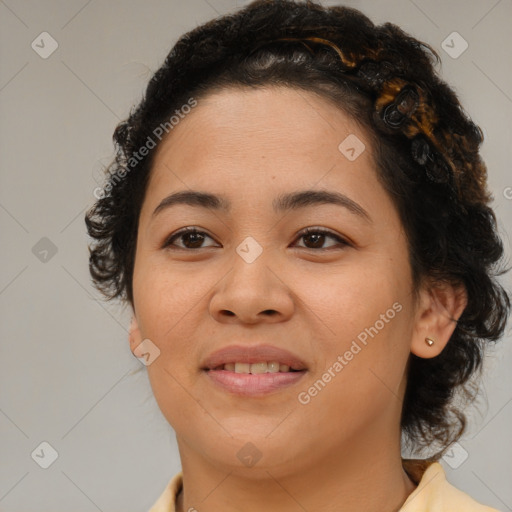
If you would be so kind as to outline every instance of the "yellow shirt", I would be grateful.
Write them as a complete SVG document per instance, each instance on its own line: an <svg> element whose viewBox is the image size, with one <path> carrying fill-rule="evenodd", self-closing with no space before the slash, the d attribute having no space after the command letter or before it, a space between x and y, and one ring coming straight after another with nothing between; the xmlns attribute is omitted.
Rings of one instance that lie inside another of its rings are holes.
<svg viewBox="0 0 512 512"><path fill-rule="evenodd" d="M443 468L439 462L409 459L403 459L403 467L417 487L408 497L398 512L501 512L496 509L482 505L463 492L452 485L446 479L446 475ZM182 471L171 479L164 491L149 512L175 512L176 498L182 487Z"/></svg>

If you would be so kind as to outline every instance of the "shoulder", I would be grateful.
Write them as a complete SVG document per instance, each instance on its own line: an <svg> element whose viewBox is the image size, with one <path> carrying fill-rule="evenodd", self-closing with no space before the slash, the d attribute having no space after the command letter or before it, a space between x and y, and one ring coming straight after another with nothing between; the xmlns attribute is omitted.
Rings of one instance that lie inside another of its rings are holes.
<svg viewBox="0 0 512 512"><path fill-rule="evenodd" d="M501 512L496 509L480 504L467 494L458 489L448 482L444 469L439 462L435 462L425 463L425 461L418 461L416 468L416 476L420 471L421 478L416 489L411 493L403 505L399 512L456 512L460 511L469 512ZM408 461L408 465L403 464L407 472L414 471L415 466L414 461Z"/></svg>
<svg viewBox="0 0 512 512"><path fill-rule="evenodd" d="M176 497L181 489L182 485L182 472L180 471L171 479L158 499L151 508L148 512L175 512L176 501Z"/></svg>

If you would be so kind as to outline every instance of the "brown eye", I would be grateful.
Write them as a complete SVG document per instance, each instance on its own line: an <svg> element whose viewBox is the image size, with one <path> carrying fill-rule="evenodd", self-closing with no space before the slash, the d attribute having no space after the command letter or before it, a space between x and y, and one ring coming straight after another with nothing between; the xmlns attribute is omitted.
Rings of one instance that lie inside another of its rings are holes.
<svg viewBox="0 0 512 512"><path fill-rule="evenodd" d="M305 238L303 239L308 241L306 242L314 247L307 247L305 248L312 249L329 250L329 248L324 248L320 247L325 243L326 238L330 238L336 240L338 243L338 245L344 246L348 246L352 245L339 236L327 230L320 228L308 228L299 235L298 239Z"/></svg>
<svg viewBox="0 0 512 512"><path fill-rule="evenodd" d="M206 237L214 240L207 234L194 228L185 228L167 238L162 247L163 248L190 250L207 248L202 246ZM322 248L327 238L329 238L338 242L338 246L351 246L351 244L336 234L321 228L308 228L300 233L298 239L304 238L306 244L304 248L309 249L328 250L333 247ZM176 245L175 240L182 239L182 245Z"/></svg>
<svg viewBox="0 0 512 512"><path fill-rule="evenodd" d="M204 232L197 230L194 228L186 228L179 231L168 238L164 243L162 248L171 248L169 247L180 249L201 249L205 238L212 238ZM182 239L183 246L176 245L174 242L177 239Z"/></svg>

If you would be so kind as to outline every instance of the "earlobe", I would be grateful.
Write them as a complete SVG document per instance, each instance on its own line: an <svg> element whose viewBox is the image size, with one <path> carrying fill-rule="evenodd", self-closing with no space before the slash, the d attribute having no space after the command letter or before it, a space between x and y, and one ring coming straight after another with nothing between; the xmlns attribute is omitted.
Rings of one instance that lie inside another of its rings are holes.
<svg viewBox="0 0 512 512"><path fill-rule="evenodd" d="M456 327L457 323L467 304L467 294L464 285L454 285L447 283L438 283L420 292L421 297L411 345L411 352L421 358L433 358L440 354L448 343Z"/></svg>
<svg viewBox="0 0 512 512"><path fill-rule="evenodd" d="M135 316L135 314L132 318L130 327L129 334L130 349L133 353L137 346L142 342L142 338L139 326Z"/></svg>

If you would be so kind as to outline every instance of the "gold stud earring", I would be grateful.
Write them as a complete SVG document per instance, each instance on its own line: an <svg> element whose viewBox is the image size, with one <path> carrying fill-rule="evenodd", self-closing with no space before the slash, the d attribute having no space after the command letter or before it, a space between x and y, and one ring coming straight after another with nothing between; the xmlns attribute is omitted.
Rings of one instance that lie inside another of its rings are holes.
<svg viewBox="0 0 512 512"><path fill-rule="evenodd" d="M426 344L431 347L435 342L434 341L434 340L428 337L426 337L425 340Z"/></svg>

